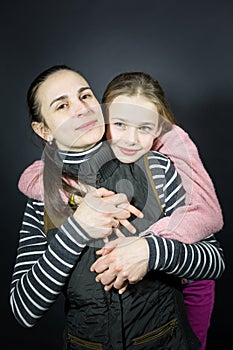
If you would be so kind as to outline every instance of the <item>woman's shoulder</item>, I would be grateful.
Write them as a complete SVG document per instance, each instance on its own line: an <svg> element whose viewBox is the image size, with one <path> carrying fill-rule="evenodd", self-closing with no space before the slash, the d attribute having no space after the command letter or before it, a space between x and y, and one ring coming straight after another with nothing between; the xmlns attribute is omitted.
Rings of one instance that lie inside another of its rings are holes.
<svg viewBox="0 0 233 350"><path fill-rule="evenodd" d="M44 202L41 201L36 199L30 198L28 198L26 204L26 208L25 210L28 214L29 212L33 213L34 216L41 216L41 218L44 214Z"/></svg>

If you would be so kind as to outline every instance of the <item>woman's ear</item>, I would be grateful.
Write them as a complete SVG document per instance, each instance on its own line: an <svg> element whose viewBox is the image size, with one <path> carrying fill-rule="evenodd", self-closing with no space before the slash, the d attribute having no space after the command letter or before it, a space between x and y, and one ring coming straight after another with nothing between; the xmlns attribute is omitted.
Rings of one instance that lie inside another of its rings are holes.
<svg viewBox="0 0 233 350"><path fill-rule="evenodd" d="M43 124L45 123L41 122L32 122L31 125L32 128L35 133L43 139L47 141L51 141L53 138L52 134L50 132L48 127Z"/></svg>

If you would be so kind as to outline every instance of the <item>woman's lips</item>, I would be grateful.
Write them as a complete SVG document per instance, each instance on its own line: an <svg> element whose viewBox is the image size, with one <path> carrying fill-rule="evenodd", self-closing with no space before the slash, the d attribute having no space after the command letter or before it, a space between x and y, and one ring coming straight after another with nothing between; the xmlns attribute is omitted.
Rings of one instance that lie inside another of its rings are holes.
<svg viewBox="0 0 233 350"><path fill-rule="evenodd" d="M92 121L91 121L84 123L78 127L74 129L77 131L77 130L80 131L85 131L91 129L95 126L96 122L96 120Z"/></svg>

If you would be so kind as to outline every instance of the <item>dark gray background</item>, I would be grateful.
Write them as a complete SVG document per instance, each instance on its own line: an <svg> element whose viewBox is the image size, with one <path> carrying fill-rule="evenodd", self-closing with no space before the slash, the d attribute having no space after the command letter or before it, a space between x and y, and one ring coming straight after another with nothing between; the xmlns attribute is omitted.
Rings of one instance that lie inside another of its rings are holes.
<svg viewBox="0 0 233 350"><path fill-rule="evenodd" d="M108 82L118 73L129 70L141 70L149 73L159 80L164 89L171 107L179 124L189 133L198 147L202 159L213 180L224 213L225 227L217 236L225 249L227 264L225 275L216 283L216 302L208 340L208 350L232 348L232 292L232 253L233 233L231 201L233 172L232 163L232 120L233 102L232 98L233 78L232 66L233 60L233 2L224 0L192 1L183 0L153 1L103 1L86 0L48 1L15 0L2 3L0 9L1 41L1 112L2 130L1 135L2 166L1 235L1 303L2 331L1 340L6 342L6 349L36 350L40 349L59 350L63 320L62 297L34 329L25 329L16 323L9 308L9 285L18 242L18 234L26 198L16 189L19 176L25 167L40 156L41 149L34 141L30 129L25 100L26 91L31 80L42 70L51 65L63 63L76 67L87 78L99 99Z"/></svg>

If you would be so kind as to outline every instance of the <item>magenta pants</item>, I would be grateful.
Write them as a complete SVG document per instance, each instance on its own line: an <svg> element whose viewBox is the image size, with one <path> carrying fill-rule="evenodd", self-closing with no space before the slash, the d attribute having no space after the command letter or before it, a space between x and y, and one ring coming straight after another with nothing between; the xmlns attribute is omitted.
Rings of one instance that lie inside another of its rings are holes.
<svg viewBox="0 0 233 350"><path fill-rule="evenodd" d="M182 289L187 312L188 319L193 331L198 338L201 342L200 350L205 350L206 346L207 337L208 329L210 325L210 321L214 305L215 295L215 280L201 280L199 281L195 281L183 285Z"/></svg>

